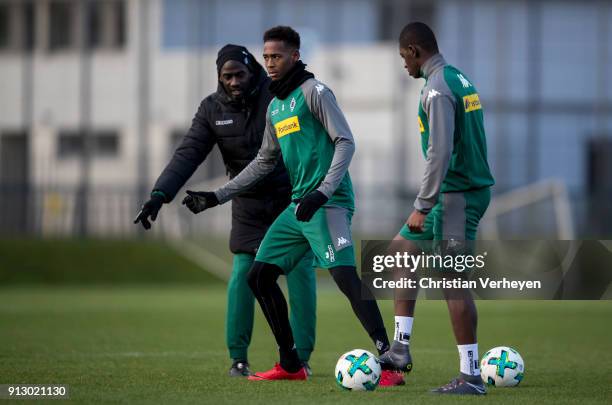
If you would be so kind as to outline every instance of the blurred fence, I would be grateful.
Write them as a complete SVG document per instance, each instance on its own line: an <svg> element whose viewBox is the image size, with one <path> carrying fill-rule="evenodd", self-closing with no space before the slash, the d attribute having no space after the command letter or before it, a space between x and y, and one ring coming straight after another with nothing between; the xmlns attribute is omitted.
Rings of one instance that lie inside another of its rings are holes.
<svg viewBox="0 0 612 405"><path fill-rule="evenodd" d="M132 188L96 187L85 194L79 188L23 185L6 185L0 185L0 237L30 236L67 237L80 235L81 229L79 208L87 205L86 227L88 234L83 236L123 238L146 235L167 238L176 238L206 236L227 237L231 226L231 204L220 206L195 216L181 205L182 193L170 204L164 205L151 231L145 233L133 220L143 201ZM594 196L570 196L564 184L555 180L532 185L495 196L481 226L479 238L488 239L538 239L609 238L612 234L612 219L609 214L612 194ZM363 238L391 238L399 229L411 211L413 199L418 190L407 190L399 196L394 189L387 187L367 188L367 198L362 198L358 182L355 186L357 199L357 208L353 223L353 233ZM193 185L197 189L211 189L211 184L218 184L225 179L220 177L212 182ZM86 204L78 203L86 194L87 198Z"/></svg>
<svg viewBox="0 0 612 405"><path fill-rule="evenodd" d="M67 236L78 235L80 231L80 219L83 215L80 211L84 206L88 209L87 222L92 236L105 236L124 237L135 233L130 220L136 212L139 202L133 189L121 188L97 188L85 192L77 187L55 187L51 185L36 187L29 185L0 185L0 192L3 196L0 200L0 227L3 235L15 235L24 234L46 236ZM81 203L86 197L86 204Z"/></svg>

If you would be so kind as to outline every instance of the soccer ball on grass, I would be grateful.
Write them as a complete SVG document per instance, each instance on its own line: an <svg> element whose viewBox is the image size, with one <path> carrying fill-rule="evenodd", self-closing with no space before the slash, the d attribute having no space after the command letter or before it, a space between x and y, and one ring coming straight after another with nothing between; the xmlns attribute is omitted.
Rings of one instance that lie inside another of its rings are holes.
<svg viewBox="0 0 612 405"><path fill-rule="evenodd" d="M381 367L377 358L371 353L365 350L360 349L356 349L343 354L338 361L335 370L336 383L343 389L348 390L362 390L373 391L378 386L381 375Z"/></svg>
<svg viewBox="0 0 612 405"><path fill-rule="evenodd" d="M523 380L525 368L524 362L521 356L517 351L509 347L501 346L493 348L484 354L481 360L481 377L484 383L490 385L497 387L512 387L517 385Z"/></svg>

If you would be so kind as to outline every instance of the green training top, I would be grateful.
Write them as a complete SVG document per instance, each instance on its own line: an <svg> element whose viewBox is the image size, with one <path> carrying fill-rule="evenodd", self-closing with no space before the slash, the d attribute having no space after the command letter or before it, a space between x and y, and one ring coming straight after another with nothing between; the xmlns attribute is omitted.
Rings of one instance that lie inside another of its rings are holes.
<svg viewBox="0 0 612 405"><path fill-rule="evenodd" d="M456 68L446 63L442 55L438 54L428 60L422 67L422 75L427 80L421 92L418 117L422 148L426 161L425 173L419 193L414 204L415 208L427 213L437 202L439 193L468 191L491 186L495 183L488 164L486 140L482 107L478 93L472 83Z"/></svg>
<svg viewBox="0 0 612 405"><path fill-rule="evenodd" d="M251 186L273 169L279 156L281 155L292 185L292 200L300 199L312 191L318 190L327 196L329 200L326 205L335 205L354 210L354 194L348 169L354 150L354 140L347 122L331 90L315 79L308 79L282 100L275 97L268 106L264 136L261 147L256 158L237 176L214 193L222 204Z"/></svg>

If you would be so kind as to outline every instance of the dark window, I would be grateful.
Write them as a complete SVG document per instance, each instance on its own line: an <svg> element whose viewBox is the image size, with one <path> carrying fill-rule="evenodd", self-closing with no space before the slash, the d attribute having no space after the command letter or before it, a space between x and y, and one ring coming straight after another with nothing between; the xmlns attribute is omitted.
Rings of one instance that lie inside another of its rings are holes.
<svg viewBox="0 0 612 405"><path fill-rule="evenodd" d="M36 22L35 15L35 7L33 2L29 1L23 4L23 12L22 16L23 25L22 29L23 37L23 45L24 49L29 51L33 50L35 42L35 26Z"/></svg>
<svg viewBox="0 0 612 405"><path fill-rule="evenodd" d="M111 131L107 131L103 132L100 132L95 135L94 150L95 156L106 157L114 157L118 155L119 149L119 138L117 132Z"/></svg>
<svg viewBox="0 0 612 405"><path fill-rule="evenodd" d="M115 4L117 26L116 37L116 47L122 47L125 45L126 37L126 30L125 1L116 1Z"/></svg>
<svg viewBox="0 0 612 405"><path fill-rule="evenodd" d="M4 3L0 3L0 49L7 49L10 45L10 27L9 25L10 21L9 17L10 11L9 4Z"/></svg>
<svg viewBox="0 0 612 405"><path fill-rule="evenodd" d="M116 157L119 153L119 136L117 131L106 130L104 131L95 131L91 134L92 138L92 157ZM84 150L84 140L81 133L77 131L63 131L59 133L58 141L57 154L60 159L69 158L80 157Z"/></svg>
<svg viewBox="0 0 612 405"><path fill-rule="evenodd" d="M125 40L125 14L124 16L125 1L115 0L107 0L105 1L99 1L91 2L88 14L88 22L87 26L88 32L88 42L90 47L95 48L120 48L124 46Z"/></svg>
<svg viewBox="0 0 612 405"><path fill-rule="evenodd" d="M433 29L435 25L435 6L432 2L422 1L415 1L407 2L403 0L380 0L380 18L379 22L380 32L380 40L386 40L397 41L400 33L404 26L412 21L418 21L426 23Z"/></svg>
<svg viewBox="0 0 612 405"><path fill-rule="evenodd" d="M2 2L0 1L0 50L32 50L34 45L34 5L32 1L24 1Z"/></svg>
<svg viewBox="0 0 612 405"><path fill-rule="evenodd" d="M17 232L25 232L28 228L28 210L31 197L29 190L29 161L28 134L20 131L12 132L0 132L0 232L12 236Z"/></svg>
<svg viewBox="0 0 612 405"><path fill-rule="evenodd" d="M54 1L50 3L49 14L49 48L52 50L65 49L71 47L74 43L73 32L75 21L75 3L67 1Z"/></svg>
<svg viewBox="0 0 612 405"><path fill-rule="evenodd" d="M18 131L3 131L0 135L0 183L14 183L25 184L28 179L28 139L26 132Z"/></svg>
<svg viewBox="0 0 612 405"><path fill-rule="evenodd" d="M103 33L102 31L104 26L103 15L103 2L95 2L90 4L88 23L88 38L90 47L100 47L103 43Z"/></svg>
<svg viewBox="0 0 612 405"><path fill-rule="evenodd" d="M64 131L59 134L58 145L57 153L59 158L65 158L78 156L82 153L83 147L83 140L79 133L75 131Z"/></svg>

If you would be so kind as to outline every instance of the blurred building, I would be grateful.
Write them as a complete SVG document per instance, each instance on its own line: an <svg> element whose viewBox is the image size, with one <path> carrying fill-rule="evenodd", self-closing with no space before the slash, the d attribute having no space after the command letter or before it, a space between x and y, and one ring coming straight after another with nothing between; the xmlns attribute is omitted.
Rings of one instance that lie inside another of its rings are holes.
<svg viewBox="0 0 612 405"><path fill-rule="evenodd" d="M407 78L397 51L397 37L404 24L417 19L433 25L443 55L470 77L479 90L485 110L490 162L497 181L497 195L548 179L555 179L568 189L573 209L570 215L582 234L612 233L610 162L612 158L612 80L608 77L612 46L612 5L603 1L475 1L257 0L0 0L0 233L117 235L137 232L130 222L188 125L201 99L216 89L215 51L227 42L247 45L256 56L261 55L261 37L266 28L280 24L293 26L303 35L302 57L312 71L334 90L355 134L358 150L350 170L359 197L355 225L359 233L392 236L409 213L423 168L416 121L418 95L422 82ZM500 219L506 230L520 236L553 234L559 218L548 215L549 203ZM182 232L176 223L220 231L229 230L229 215L191 217L164 208L161 231ZM226 172L216 150L191 181L201 186L220 182Z"/></svg>

